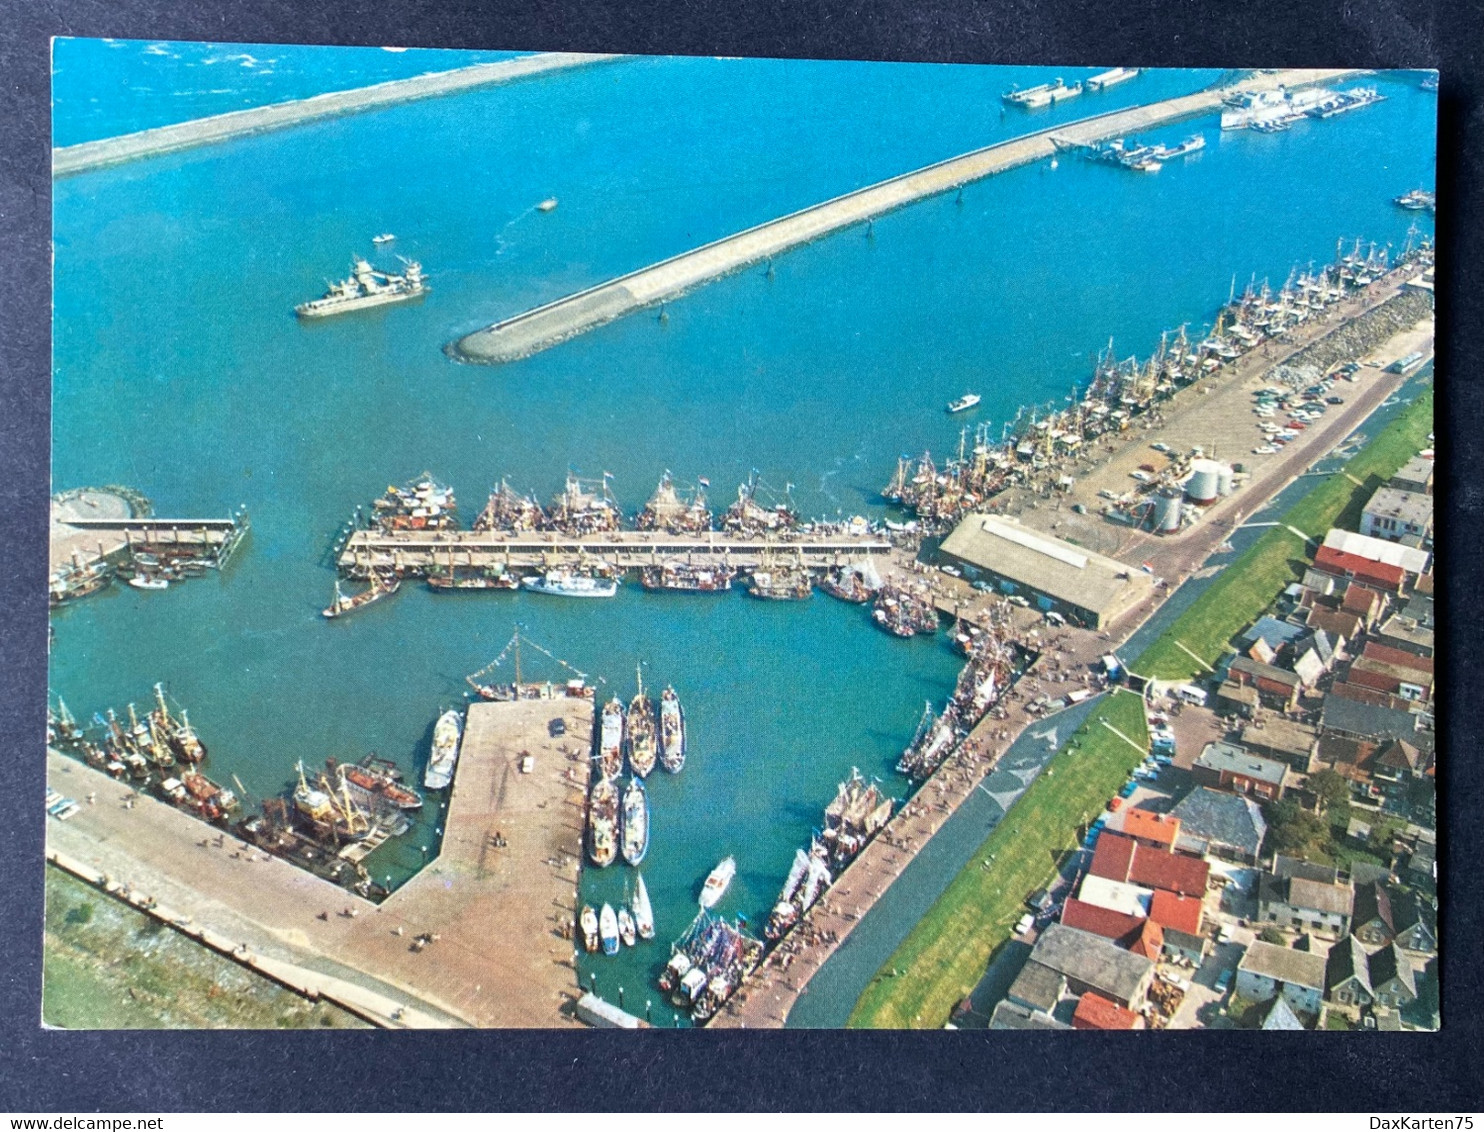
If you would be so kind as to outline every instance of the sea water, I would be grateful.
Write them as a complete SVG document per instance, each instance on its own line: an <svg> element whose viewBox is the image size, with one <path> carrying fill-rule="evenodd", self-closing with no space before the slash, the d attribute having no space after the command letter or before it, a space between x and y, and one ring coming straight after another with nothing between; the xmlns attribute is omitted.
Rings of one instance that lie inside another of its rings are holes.
<svg viewBox="0 0 1484 1132"><path fill-rule="evenodd" d="M443 345L496 319L833 195L1030 129L1209 85L1217 72L1163 72L1038 113L1001 110L1000 93L1079 70L642 58L340 118L63 179L55 184L54 488L124 482L147 493L161 515L218 516L245 502L253 533L230 569L152 594L121 587L56 613L51 683L78 715L145 699L161 680L211 744L214 777L237 776L254 802L285 788L296 766L378 752L419 773L439 711L466 700L464 677L496 656L516 627L627 701L641 662L647 689L674 683L687 709L691 756L681 776L651 775L652 834L644 871L659 938L615 959L582 958L580 979L664 1025L675 1021L652 981L695 911L700 880L726 854L738 857L738 877L718 911L761 927L792 857L853 765L904 797L893 766L927 700L942 703L959 665L942 640L900 641L874 629L863 611L820 595L798 604L624 590L612 601L570 601L530 594L435 595L418 586L334 624L320 618L335 576L327 553L353 508L426 469L455 486L467 521L499 476L549 499L568 470L610 480L625 509L636 512L666 469L683 485L708 476L718 512L752 473L814 516L887 515L877 495L900 453L955 449L963 423L1001 426L1024 404L1063 404L1112 335L1119 353L1146 353L1181 322L1197 337L1232 288L1333 259L1337 239L1402 247L1412 220L1391 198L1432 181L1435 101L1407 74L1376 79L1386 102L1276 135L1221 134L1213 117L1160 129L1151 142L1205 132L1207 149L1149 176L1062 156L933 198L740 273L515 364L489 368L451 362ZM420 259L434 287L424 302L302 325L291 308L344 274L355 252L395 271L398 254ZM163 92L196 79L168 69L199 50L107 49L139 95L105 115L109 133L160 123ZM283 88L244 77L241 89L259 102L393 75L349 56L347 82L327 51L302 65L314 82ZM368 859L377 878L400 882L438 847L436 797L411 833ZM583 900L622 900L632 869L586 870ZM976 412L949 420L942 406L967 390L985 397ZM398 240L373 252L370 236L386 230ZM451 51L450 68L483 58Z"/></svg>

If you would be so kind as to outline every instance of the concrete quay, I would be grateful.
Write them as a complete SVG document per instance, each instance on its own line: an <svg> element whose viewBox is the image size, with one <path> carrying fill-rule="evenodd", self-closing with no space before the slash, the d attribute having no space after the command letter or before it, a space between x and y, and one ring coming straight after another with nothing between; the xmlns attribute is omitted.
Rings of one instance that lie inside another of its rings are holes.
<svg viewBox="0 0 1484 1132"><path fill-rule="evenodd" d="M393 568L402 573L435 574L453 567L508 567L538 569L601 560L621 570L635 569L671 558L752 567L769 560L818 568L892 554L893 545L885 536L801 533L769 539L712 532L702 535L677 535L648 531L624 531L575 537L552 532L511 534L502 532L450 531L410 531L391 534L363 530L352 533L337 558L340 570L356 574L374 568Z"/></svg>
<svg viewBox="0 0 1484 1132"><path fill-rule="evenodd" d="M518 360L645 307L668 300L715 279L923 199L955 189L988 176L1052 156L1059 147L1085 145L1214 112L1230 95L1285 86L1292 88L1341 79L1354 71L1306 69L1261 74L1231 86L1095 116L992 145L871 185L724 238L504 320L449 344L448 352L465 361L493 364Z"/></svg>
<svg viewBox="0 0 1484 1132"><path fill-rule="evenodd" d="M592 700L558 697L471 706L437 857L378 906L223 832L54 750L47 753L47 783L84 804L69 822L47 821L47 859L201 942L302 994L330 999L376 1024L391 1027L549 1027L572 1023L572 1007L579 996L572 944L593 712ZM550 737L549 720L560 717L568 724L565 737ZM525 752L533 757L529 773L519 769Z"/></svg>
<svg viewBox="0 0 1484 1132"><path fill-rule="evenodd" d="M279 129L317 119L358 113L404 102L440 96L624 58L617 55L574 53L545 53L386 82L352 90L332 92L298 100L227 113L115 137L58 148L53 151L54 178L193 147L218 143L240 136Z"/></svg>

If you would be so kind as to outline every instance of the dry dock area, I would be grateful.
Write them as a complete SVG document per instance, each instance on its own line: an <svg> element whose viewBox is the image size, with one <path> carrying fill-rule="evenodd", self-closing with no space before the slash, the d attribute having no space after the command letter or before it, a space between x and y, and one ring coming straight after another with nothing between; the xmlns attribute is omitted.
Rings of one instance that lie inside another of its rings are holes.
<svg viewBox="0 0 1484 1132"><path fill-rule="evenodd" d="M333 999L371 1021L390 1026L548 1027L562 1024L579 993L568 930L573 922L584 795L593 714L592 701L561 697L508 704L474 704L447 812L443 847L437 858L378 907L150 797L133 797L127 786L59 753L48 752L48 783L84 804L72 821L47 821L47 856L91 881L107 876L107 886L182 930L295 989ZM567 724L567 735L553 740L547 727L558 716ZM529 774L519 770L525 752L532 758Z"/></svg>
<svg viewBox="0 0 1484 1132"><path fill-rule="evenodd" d="M1343 78L1353 71L1305 69L1261 74L1235 85L1096 116L989 146L883 181L743 231L510 318L456 341L449 348L452 355L471 362L500 363L520 359L635 311L675 297L709 281L901 207L1054 154L1059 145L1084 145L1213 112L1232 94L1286 86L1290 89Z"/></svg>
<svg viewBox="0 0 1484 1132"><path fill-rule="evenodd" d="M386 82L352 90L333 92L298 100L227 113L121 136L57 148L53 153L53 176L58 177L184 149L221 142L240 136L279 129L316 119L362 112L404 102L440 96L623 58L615 55L572 53L545 53Z"/></svg>

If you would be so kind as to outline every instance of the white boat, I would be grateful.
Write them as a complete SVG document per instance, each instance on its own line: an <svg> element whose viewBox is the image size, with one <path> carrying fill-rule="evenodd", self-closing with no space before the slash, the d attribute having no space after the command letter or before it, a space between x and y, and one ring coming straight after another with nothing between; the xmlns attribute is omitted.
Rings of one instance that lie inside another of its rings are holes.
<svg viewBox="0 0 1484 1132"><path fill-rule="evenodd" d="M1117 67L1094 76L1086 80L1086 85L1090 90L1099 91L1137 77L1141 72L1140 68Z"/></svg>
<svg viewBox="0 0 1484 1132"><path fill-rule="evenodd" d="M602 949L605 955L613 955L618 953L620 945L617 916L611 904L604 902L599 917L599 931Z"/></svg>
<svg viewBox="0 0 1484 1132"><path fill-rule="evenodd" d="M373 244L380 245L384 245L393 242L396 238L394 234L388 233L383 233L372 238Z"/></svg>
<svg viewBox="0 0 1484 1132"><path fill-rule="evenodd" d="M142 574L137 574L129 579L128 585L143 590L165 590L170 586L167 578Z"/></svg>
<svg viewBox="0 0 1484 1132"><path fill-rule="evenodd" d="M579 923L583 938L584 949L590 953L595 952L600 948L598 917L596 912L591 905L584 905L581 911Z"/></svg>
<svg viewBox="0 0 1484 1132"><path fill-rule="evenodd" d="M404 259L405 272L401 275L376 271L364 258L356 257L353 261L351 277L332 283L323 297L300 304L293 309L300 318L318 318L423 297L430 289L420 263Z"/></svg>
<svg viewBox="0 0 1484 1132"><path fill-rule="evenodd" d="M461 734L460 714L454 709L443 713L435 725L431 756L425 775L424 784L427 789L441 789L447 787L452 780L459 753Z"/></svg>
<svg viewBox="0 0 1484 1132"><path fill-rule="evenodd" d="M634 918L628 906L620 906L617 912L617 925L620 938L624 946L634 947L637 939L637 932Z"/></svg>
<svg viewBox="0 0 1484 1132"><path fill-rule="evenodd" d="M642 874L637 874L636 879L635 891L631 902L636 929L639 937L647 940L655 937L655 929L652 908Z"/></svg>
<svg viewBox="0 0 1484 1132"><path fill-rule="evenodd" d="M947 412L953 414L967 410L978 405L982 399L980 395L973 393L966 393L965 395L949 403L947 407Z"/></svg>
<svg viewBox="0 0 1484 1132"><path fill-rule="evenodd" d="M734 857L729 856L720 862L711 872L705 880L699 899L700 906L704 909L711 909L718 903L727 890L735 875L736 865Z"/></svg>
<svg viewBox="0 0 1484 1132"><path fill-rule="evenodd" d="M532 592L558 596L592 598L610 598L616 595L618 583L615 579L594 577L574 573L568 570L551 570L541 575L522 579L522 588Z"/></svg>
<svg viewBox="0 0 1484 1132"><path fill-rule="evenodd" d="M543 200L536 206L540 212L550 212L557 208L559 202L554 196Z"/></svg>

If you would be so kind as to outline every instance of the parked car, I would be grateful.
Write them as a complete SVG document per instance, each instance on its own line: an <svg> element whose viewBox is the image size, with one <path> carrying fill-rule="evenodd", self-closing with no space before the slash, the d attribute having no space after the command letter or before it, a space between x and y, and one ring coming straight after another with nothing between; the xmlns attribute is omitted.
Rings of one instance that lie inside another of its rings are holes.
<svg viewBox="0 0 1484 1132"><path fill-rule="evenodd" d="M972 588L981 592L993 592L994 588L992 584L986 581L980 580L972 583Z"/></svg>
<svg viewBox="0 0 1484 1132"><path fill-rule="evenodd" d="M1230 988L1233 974L1232 969L1228 968L1221 972L1214 984L1214 989L1220 994L1225 994Z"/></svg>
<svg viewBox="0 0 1484 1132"><path fill-rule="evenodd" d="M1152 477L1141 470L1135 470L1129 473L1132 478L1141 483L1149 483Z"/></svg>
<svg viewBox="0 0 1484 1132"><path fill-rule="evenodd" d="M548 728L549 735L554 738L566 735L567 728L563 719L559 718L554 718L549 721Z"/></svg>
<svg viewBox="0 0 1484 1132"><path fill-rule="evenodd" d="M1344 404L1344 398L1339 396L1330 396L1326 398L1328 404L1337 406Z"/></svg>
<svg viewBox="0 0 1484 1132"><path fill-rule="evenodd" d="M1169 445L1163 442L1154 442L1151 446L1152 449L1161 453L1167 453L1171 450Z"/></svg>
<svg viewBox="0 0 1484 1132"><path fill-rule="evenodd" d="M1026 934L1032 927L1035 922L1034 914L1027 912L1016 923L1013 934L1018 936Z"/></svg>
<svg viewBox="0 0 1484 1132"><path fill-rule="evenodd" d="M1259 454L1264 455L1276 453L1277 448L1270 444L1266 444L1256 447L1252 450L1254 454Z"/></svg>

